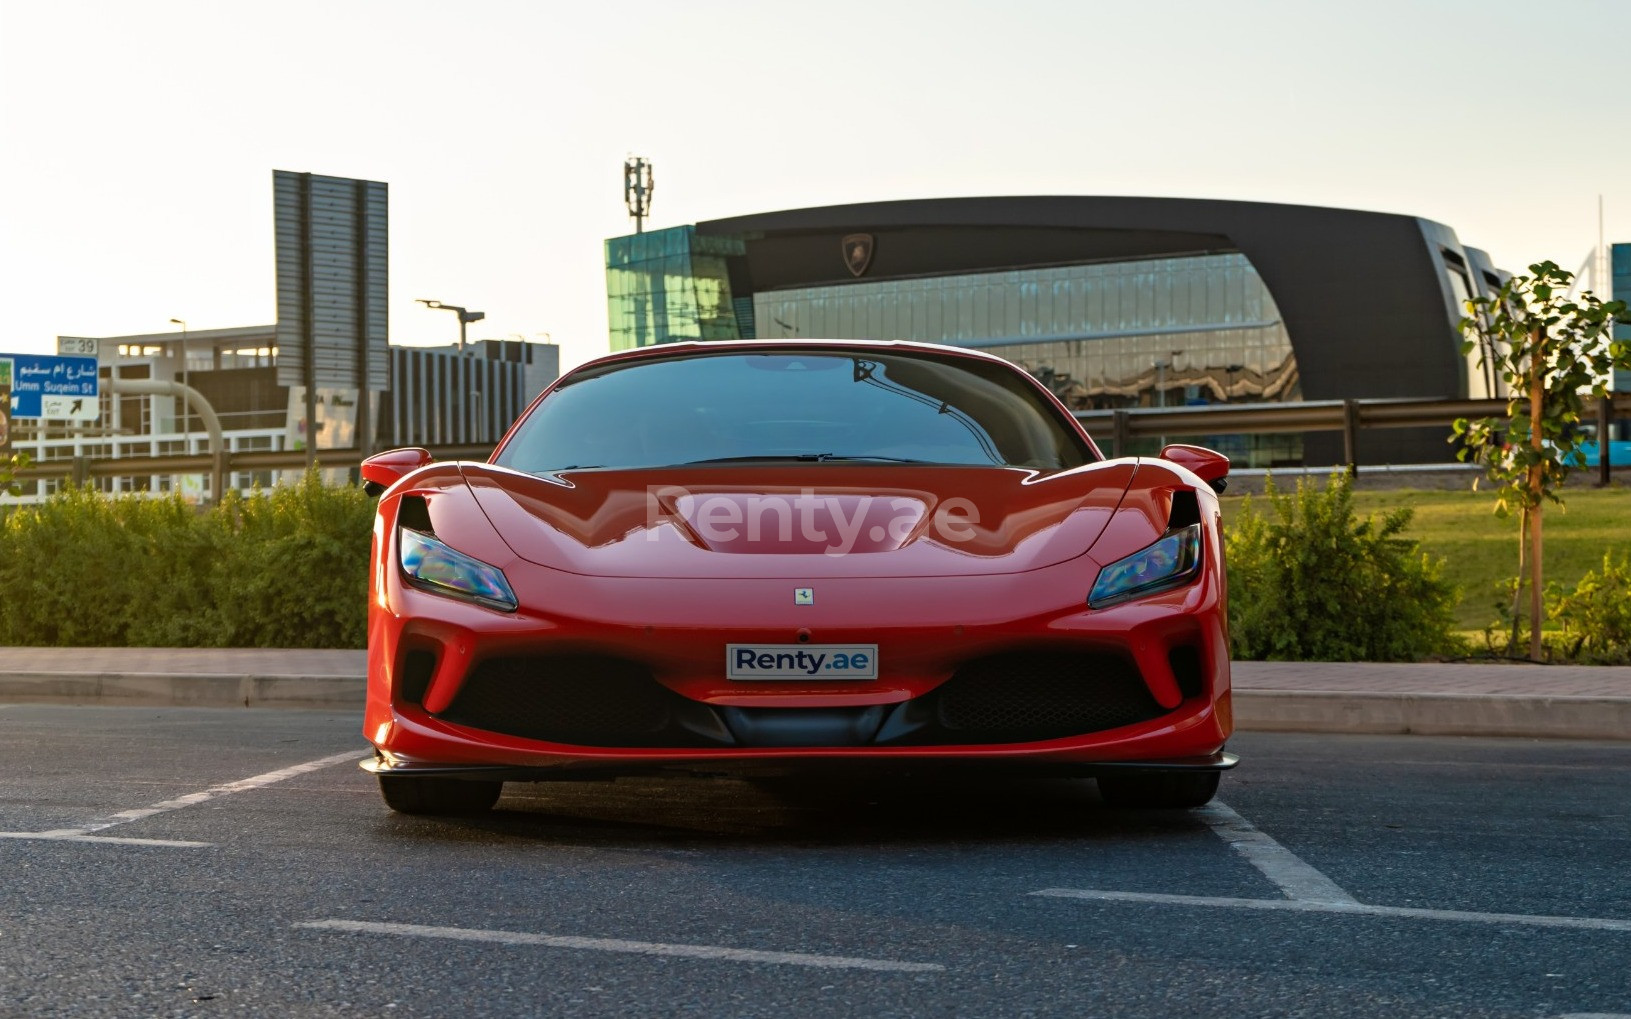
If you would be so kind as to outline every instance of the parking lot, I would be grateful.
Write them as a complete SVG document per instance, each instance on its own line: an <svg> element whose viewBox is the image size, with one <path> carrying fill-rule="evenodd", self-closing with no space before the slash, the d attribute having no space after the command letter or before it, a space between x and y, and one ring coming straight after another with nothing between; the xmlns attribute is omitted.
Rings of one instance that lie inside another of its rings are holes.
<svg viewBox="0 0 1631 1019"><path fill-rule="evenodd" d="M1106 810L1088 782L1038 781L955 788L942 781L767 781L681 776L508 787L494 815L468 820L393 816L355 763L366 755L352 712L4 705L0 720L0 1015L632 1015L1577 1016L1631 1013L1631 809L1625 805L1631 746L1591 742L1245 733L1230 747L1245 758L1209 809L1172 815Z"/></svg>

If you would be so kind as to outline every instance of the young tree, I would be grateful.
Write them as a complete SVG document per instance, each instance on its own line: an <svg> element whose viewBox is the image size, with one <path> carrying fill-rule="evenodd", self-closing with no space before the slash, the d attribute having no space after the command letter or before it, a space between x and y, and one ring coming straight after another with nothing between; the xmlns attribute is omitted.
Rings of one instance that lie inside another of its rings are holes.
<svg viewBox="0 0 1631 1019"><path fill-rule="evenodd" d="M31 465L32 459L25 453L9 453L0 449L0 493L16 494L14 481L16 472L25 469Z"/></svg>
<svg viewBox="0 0 1631 1019"><path fill-rule="evenodd" d="M1571 298L1568 291L1573 275L1548 261L1529 266L1529 275L1512 276L1495 296L1469 299L1460 327L1466 337L1463 354L1480 348L1482 358L1492 359L1509 392L1505 416L1455 420L1451 442L1460 442L1459 459L1480 462L1499 491L1495 511L1504 517L1515 506L1519 513L1519 578L1514 592L1512 644L1518 643L1520 596L1526 579L1529 587L1530 659L1541 660L1543 504L1563 503L1558 493L1570 471L1585 464L1579 429L1587 395L1603 397L1611 368L1631 369L1631 343L1610 340L1614 321L1628 321L1626 301L1603 301L1589 292Z"/></svg>

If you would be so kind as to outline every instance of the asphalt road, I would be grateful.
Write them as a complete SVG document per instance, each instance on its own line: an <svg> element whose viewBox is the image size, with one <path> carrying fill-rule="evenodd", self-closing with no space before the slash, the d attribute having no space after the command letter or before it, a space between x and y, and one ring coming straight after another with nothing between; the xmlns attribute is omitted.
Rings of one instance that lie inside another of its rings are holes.
<svg viewBox="0 0 1631 1019"><path fill-rule="evenodd" d="M1245 761L1224 783L1219 808L1175 816L1106 810L1088 783L1031 781L970 788L937 782L761 782L684 776L509 787L495 814L471 821L393 816L353 761L364 756L355 715L309 712L0 705L0 1015L737 1016L1564 1016L1631 1014L1631 746L1580 742L1247 734L1231 745Z"/></svg>

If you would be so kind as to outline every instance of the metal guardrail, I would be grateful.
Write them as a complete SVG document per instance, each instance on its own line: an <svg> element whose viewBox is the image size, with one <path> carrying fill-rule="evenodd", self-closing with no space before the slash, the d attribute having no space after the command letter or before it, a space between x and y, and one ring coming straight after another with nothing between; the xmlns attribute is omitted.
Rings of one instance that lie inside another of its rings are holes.
<svg viewBox="0 0 1631 1019"><path fill-rule="evenodd" d="M1099 436L1109 435L1110 455L1121 457L1132 439L1168 435L1262 434L1316 431L1341 431L1344 438L1344 460L1350 471L1357 471L1357 437L1360 430L1414 427L1441 427L1447 430L1455 418L1505 415L1506 400L1440 400L1390 399L1223 405L1206 407L1152 408L1077 411L1074 416ZM16 473L19 481L65 479L81 484L93 478L200 473L305 469L309 462L306 450L223 452L220 457L204 454L103 458L80 458L39 463ZM1631 415L1631 393L1618 393L1597 402L1598 435L1606 434L1608 420ZM364 457L357 448L318 450L314 458L324 468L356 468ZM438 459L486 459L492 453L493 445L432 446L429 451ZM1605 443L1599 465L1601 479L1607 482L1609 466Z"/></svg>
<svg viewBox="0 0 1631 1019"><path fill-rule="evenodd" d="M1507 413L1507 400L1459 400L1378 399L1372 400L1310 401L1270 404L1241 404L1201 407L1124 409L1077 411L1074 416L1097 435L1109 435L1111 456L1122 456L1131 439L1172 435L1261 434L1318 431L1341 431L1344 439L1344 461L1352 473L1358 470L1357 439L1360 430L1415 427L1442 427L1447 431L1456 418L1502 417ZM1598 435L1605 435L1611 418L1631 416L1631 393L1617 393L1597 401ZM1609 466L1605 443L1599 465L1606 482Z"/></svg>
<svg viewBox="0 0 1631 1019"><path fill-rule="evenodd" d="M304 470L308 465L308 453L304 450L287 451L248 451L224 452L219 458L209 454L182 454L154 456L91 458L85 457L36 463L16 473L16 481L47 480L68 480L81 485L94 478L211 473L218 470L224 473L275 470ZM358 467L364 458L360 450L353 448L316 450L315 463L320 468L350 469ZM431 447L430 451L436 459L485 460L492 454L493 444Z"/></svg>

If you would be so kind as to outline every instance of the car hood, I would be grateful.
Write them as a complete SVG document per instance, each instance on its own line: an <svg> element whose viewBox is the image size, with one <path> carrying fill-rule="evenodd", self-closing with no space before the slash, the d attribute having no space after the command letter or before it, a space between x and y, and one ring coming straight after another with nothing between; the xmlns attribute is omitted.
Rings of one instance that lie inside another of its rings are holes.
<svg viewBox="0 0 1631 1019"><path fill-rule="evenodd" d="M538 477L487 464L461 464L466 484L501 537L518 557L546 567L587 575L665 578L772 577L901 577L1010 573L1046 567L1084 554L1105 531L1139 469L1137 461L1119 460L1049 474L1018 468L827 464L579 471Z"/></svg>

